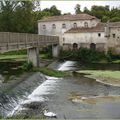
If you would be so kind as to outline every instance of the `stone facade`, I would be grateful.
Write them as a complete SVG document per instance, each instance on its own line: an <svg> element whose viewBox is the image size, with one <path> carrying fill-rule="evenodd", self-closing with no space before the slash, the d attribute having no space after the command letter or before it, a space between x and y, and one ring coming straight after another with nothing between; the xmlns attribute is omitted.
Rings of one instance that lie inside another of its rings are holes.
<svg viewBox="0 0 120 120"><path fill-rule="evenodd" d="M85 14L80 14L78 15L67 15L59 16L51 17L41 20L38 21L38 34L41 35L48 35L59 36L60 40L60 45L63 46L63 37L64 33L72 28L77 27L77 28L80 27L86 27L84 26L91 28L97 25L98 22L99 24L100 20L93 16L92 16Z"/></svg>
<svg viewBox="0 0 120 120"><path fill-rule="evenodd" d="M41 35L48 35L59 36L59 40L60 44L65 50L72 49L77 49L81 47L85 47L107 52L109 48L116 52L118 54L120 50L120 25L119 21L118 23L101 23L99 19L94 16L93 16L86 14L78 14L76 15L66 15L49 17L38 21L38 34Z"/></svg>
<svg viewBox="0 0 120 120"><path fill-rule="evenodd" d="M106 25L105 30L105 34L107 41L108 45L107 43L108 47L107 45L108 49L108 50L112 51L112 53L116 54L120 54L120 22L117 22L109 23L109 21Z"/></svg>
<svg viewBox="0 0 120 120"><path fill-rule="evenodd" d="M104 38L104 32L98 32L100 33L95 32L91 33L68 33L64 34L63 39L64 39L63 44L63 46L67 46L69 47L64 47L64 49L69 48L69 49L73 49L74 48L74 44L76 43L78 47L76 48L85 47L90 48L91 43L94 43L96 47L97 50L102 51L106 50L106 40ZM70 45L71 43L71 47ZM100 34L100 37L99 35Z"/></svg>

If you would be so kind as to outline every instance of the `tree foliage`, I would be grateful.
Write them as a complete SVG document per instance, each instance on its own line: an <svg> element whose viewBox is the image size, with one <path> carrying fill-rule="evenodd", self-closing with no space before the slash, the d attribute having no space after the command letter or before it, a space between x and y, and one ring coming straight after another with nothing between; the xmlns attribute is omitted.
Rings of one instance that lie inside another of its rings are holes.
<svg viewBox="0 0 120 120"><path fill-rule="evenodd" d="M57 9L58 8L54 5L49 8L46 8L42 10L40 8L40 2L38 1L21 1L5 0L1 0L0 3L0 31L5 32L20 32L37 33L38 27L37 29L38 24L37 21L45 17L50 16L56 16L61 15L61 11ZM91 10L90 10L86 7L85 6L83 11L81 11L81 5L77 4L75 7L75 12L76 14L85 13L95 16L100 19L103 21L101 22L107 22L109 19L109 21L114 22L120 21L120 9L118 8L114 8L110 9L109 6L95 6L97 5L92 6ZM67 14L72 14L70 13L64 13Z"/></svg>
<svg viewBox="0 0 120 120"><path fill-rule="evenodd" d="M37 3L33 1L13 1L7 0L9 1L3 0L1 1L0 2L0 31L9 32L20 32L25 33L23 32L33 33L37 33L37 20L38 20L46 16L50 16L61 15L61 11L57 9L55 5L54 5L49 9L47 8L41 11L42 10L38 9L38 1ZM35 10L36 9L38 10Z"/></svg>
<svg viewBox="0 0 120 120"><path fill-rule="evenodd" d="M75 8L75 12L76 14L80 14L81 12L81 6L78 4L76 4Z"/></svg>
<svg viewBox="0 0 120 120"><path fill-rule="evenodd" d="M116 8L118 7L110 9L110 7L108 5L104 6L100 6L94 5L90 8L92 9L90 10L86 7L84 7L84 9L82 13L86 13L97 17L97 18L101 19L102 22L107 22L108 20L112 22L115 22L120 21L120 8ZM80 6L79 8L78 3L75 8L76 8L75 11L76 14L81 13L81 10L80 12L76 12L80 10Z"/></svg>

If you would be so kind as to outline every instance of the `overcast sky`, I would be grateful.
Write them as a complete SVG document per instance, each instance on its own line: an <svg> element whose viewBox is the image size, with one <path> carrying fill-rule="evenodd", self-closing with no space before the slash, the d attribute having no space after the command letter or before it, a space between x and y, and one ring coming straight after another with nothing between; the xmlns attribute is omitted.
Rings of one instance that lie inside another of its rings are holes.
<svg viewBox="0 0 120 120"><path fill-rule="evenodd" d="M53 5L54 5L60 10L61 10L62 13L72 12L70 13L74 14L74 9L76 4L80 4L81 6L82 11L85 6L89 9L92 7L90 6L97 5L101 5L106 6L104 5L109 5L111 9L114 5L114 7L120 7L120 1L119 0L117 1L85 1L87 0L81 1L76 1L78 0L71 1L65 0L67 1L62 1L58 0L60 1L56 1L54 0L55 1L49 0L51 1L41 1L40 5L41 3L41 10L45 8L49 8Z"/></svg>

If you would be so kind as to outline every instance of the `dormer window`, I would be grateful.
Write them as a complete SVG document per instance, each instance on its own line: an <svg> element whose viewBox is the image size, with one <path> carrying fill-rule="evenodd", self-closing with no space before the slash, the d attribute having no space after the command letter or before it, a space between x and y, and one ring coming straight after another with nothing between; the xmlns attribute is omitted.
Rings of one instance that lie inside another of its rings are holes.
<svg viewBox="0 0 120 120"><path fill-rule="evenodd" d="M88 23L86 21L84 24L85 29L86 28L88 28Z"/></svg>
<svg viewBox="0 0 120 120"><path fill-rule="evenodd" d="M46 29L46 25L43 25L43 29Z"/></svg>
<svg viewBox="0 0 120 120"><path fill-rule="evenodd" d="M73 26L75 28L77 28L77 23L74 23Z"/></svg>
<svg viewBox="0 0 120 120"><path fill-rule="evenodd" d="M56 25L54 23L52 26L53 29L56 29Z"/></svg>
<svg viewBox="0 0 120 120"><path fill-rule="evenodd" d="M66 28L66 24L62 24L62 28Z"/></svg>

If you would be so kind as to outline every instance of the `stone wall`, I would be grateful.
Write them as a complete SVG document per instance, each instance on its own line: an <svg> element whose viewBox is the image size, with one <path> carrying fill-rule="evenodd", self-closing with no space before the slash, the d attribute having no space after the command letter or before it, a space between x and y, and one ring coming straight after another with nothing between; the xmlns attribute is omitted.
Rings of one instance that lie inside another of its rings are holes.
<svg viewBox="0 0 120 120"><path fill-rule="evenodd" d="M82 47L89 48L90 48L90 44L93 43L96 45L96 49L100 51L107 51L107 40L104 36L104 32L91 32L93 33L65 33L64 36L63 47L69 48L70 47L65 47L69 45L72 50L73 46L74 43L78 44L78 48ZM99 33L102 35L100 36L98 36Z"/></svg>
<svg viewBox="0 0 120 120"><path fill-rule="evenodd" d="M77 27L84 27L84 23L87 22L88 23L88 27L91 27L89 28L96 26L96 24L100 22L98 19L94 19L92 20L84 20L70 21L54 21L50 22L52 21L48 22L38 22L38 34L41 35L46 35L55 36L59 36L60 44L62 47L63 43L63 36L64 32L65 32L74 27L74 23L78 24L77 25ZM65 24L66 26L66 28L62 28L62 24ZM56 28L53 28L53 24L55 24ZM43 29L43 25L47 26L45 27L47 28Z"/></svg>
<svg viewBox="0 0 120 120"><path fill-rule="evenodd" d="M120 26L113 27L115 26L111 27L109 25L107 26L108 28L106 29L110 30L108 32L109 32L107 37L106 35L108 49L109 50L114 54L120 54ZM106 32L108 31L104 31Z"/></svg>

